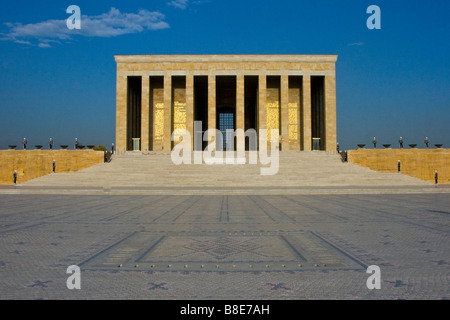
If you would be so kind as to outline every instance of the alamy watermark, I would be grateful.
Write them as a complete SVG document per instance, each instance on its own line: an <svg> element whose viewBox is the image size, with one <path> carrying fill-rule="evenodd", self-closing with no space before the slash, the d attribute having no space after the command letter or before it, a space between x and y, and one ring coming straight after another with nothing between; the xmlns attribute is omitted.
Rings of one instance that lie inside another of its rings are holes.
<svg viewBox="0 0 450 320"><path fill-rule="evenodd" d="M372 265L367 268L366 274L367 273L372 275L367 279L366 284L367 288L371 290L374 289L381 289L381 271L379 266L375 265Z"/></svg>
<svg viewBox="0 0 450 320"><path fill-rule="evenodd" d="M67 288L71 290L76 289L81 289L81 272L79 267L75 265L72 265L67 268L66 272L67 274L71 274L68 278L66 282L66 284Z"/></svg>
<svg viewBox="0 0 450 320"><path fill-rule="evenodd" d="M70 30L77 29L81 29L81 10L79 6L75 5L71 5L67 8L66 13L71 14L72 14L66 21L67 28Z"/></svg>
<svg viewBox="0 0 450 320"><path fill-rule="evenodd" d="M371 14L367 20L366 24L368 29L372 30L375 29L381 29L381 10L379 6L375 5L370 5L367 9L367 14Z"/></svg>
<svg viewBox="0 0 450 320"><path fill-rule="evenodd" d="M188 130L184 129L177 129L172 133L171 140L177 142L171 152L171 158L173 163L177 165L184 164L202 164L204 162L209 165L218 164L247 164L245 145L246 138L248 138L248 164L257 164L259 155L259 160L262 165L269 165L269 167L260 167L260 175L275 175L279 169L279 130L275 129L270 130L270 155L268 151L267 129L259 129L259 138L255 129L249 129L245 131L242 129L231 130L229 129L225 131L225 136L220 130L214 129L208 129L202 134L202 121L194 121L194 134L193 149L198 151L191 152L192 148L192 137ZM207 147L201 152L203 141L209 142ZM235 139L237 147L235 152ZM192 160L192 152L194 158Z"/></svg>

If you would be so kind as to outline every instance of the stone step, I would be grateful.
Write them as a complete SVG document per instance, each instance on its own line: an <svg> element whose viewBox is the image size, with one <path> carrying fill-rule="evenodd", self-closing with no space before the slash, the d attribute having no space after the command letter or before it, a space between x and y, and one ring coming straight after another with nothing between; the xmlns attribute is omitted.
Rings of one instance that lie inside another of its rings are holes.
<svg viewBox="0 0 450 320"><path fill-rule="evenodd" d="M120 155L115 155L110 163L99 164L73 173L55 173L32 180L19 185L19 187L55 187L60 186L109 188L114 187L171 187L190 187L194 188L215 187L253 187L257 188L284 187L308 187L373 186L424 186L430 183L401 174L381 173L351 164L342 162L339 155L335 153L286 151L278 153L279 169L276 175L261 175L261 168L266 168L270 165L257 164L248 164L248 153L246 153L247 164L223 164L219 165L197 164L188 164L174 165L168 152L127 153Z"/></svg>

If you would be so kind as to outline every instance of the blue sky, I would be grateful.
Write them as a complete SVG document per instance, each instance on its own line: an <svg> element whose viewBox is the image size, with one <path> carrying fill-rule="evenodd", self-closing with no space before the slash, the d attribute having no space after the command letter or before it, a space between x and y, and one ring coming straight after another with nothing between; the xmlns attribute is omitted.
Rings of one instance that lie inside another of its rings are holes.
<svg viewBox="0 0 450 320"><path fill-rule="evenodd" d="M370 144L375 135L379 144L388 143L396 146L398 137L402 136L406 144L415 143L422 147L424 138L428 136L432 144L443 143L445 147L450 147L450 40L450 4L449 0L415 1L348 0L342 1L327 0L307 1L193 0L73 1L0 1L0 149L5 149L10 144L20 145L23 137L27 137L30 145L41 144L46 145L51 136L57 145L66 144L72 145L75 137L84 144L102 144L109 147L115 138L115 54L337 54L337 118L338 140L342 149L354 149L358 143ZM77 4L81 9L83 29L70 31L65 26L67 6ZM367 7L374 4L381 8L381 30L370 30L366 27Z"/></svg>

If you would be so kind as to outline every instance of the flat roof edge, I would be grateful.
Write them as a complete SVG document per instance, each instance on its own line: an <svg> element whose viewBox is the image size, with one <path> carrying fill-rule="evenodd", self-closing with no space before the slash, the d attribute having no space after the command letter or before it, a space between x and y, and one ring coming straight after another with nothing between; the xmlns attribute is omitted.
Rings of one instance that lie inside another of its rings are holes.
<svg viewBox="0 0 450 320"><path fill-rule="evenodd" d="M314 62L318 63L322 62L331 63L336 63L338 56L336 55L291 55L288 54L284 55L114 55L116 63L153 63L164 62L168 63L172 62L176 63L177 62L299 62Z"/></svg>

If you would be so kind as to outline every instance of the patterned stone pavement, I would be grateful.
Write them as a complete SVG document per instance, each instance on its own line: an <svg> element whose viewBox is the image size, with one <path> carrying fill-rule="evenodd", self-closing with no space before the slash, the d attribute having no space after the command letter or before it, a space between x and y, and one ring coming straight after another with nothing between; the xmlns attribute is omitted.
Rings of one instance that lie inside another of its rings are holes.
<svg viewBox="0 0 450 320"><path fill-rule="evenodd" d="M116 195L0 195L0 299L450 299L450 196L442 194L305 195L160 195L138 196ZM81 269L81 290L68 290L66 268L77 264ZM366 268L377 264L381 270L381 290L368 290Z"/></svg>

